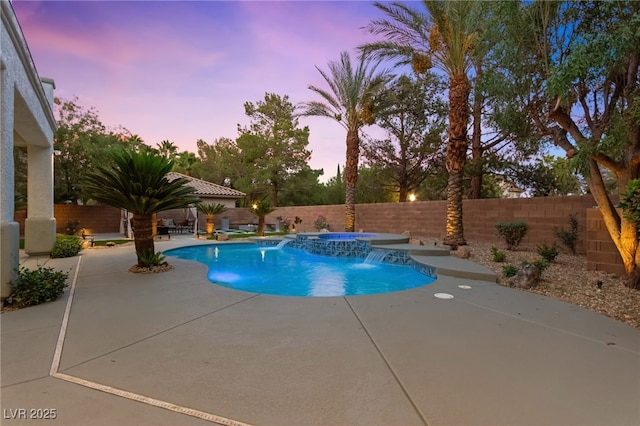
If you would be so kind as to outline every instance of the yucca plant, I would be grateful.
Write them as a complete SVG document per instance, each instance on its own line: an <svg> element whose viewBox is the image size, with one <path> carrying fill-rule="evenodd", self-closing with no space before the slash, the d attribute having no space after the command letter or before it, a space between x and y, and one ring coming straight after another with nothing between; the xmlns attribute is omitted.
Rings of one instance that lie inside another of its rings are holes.
<svg viewBox="0 0 640 426"><path fill-rule="evenodd" d="M206 215L206 229L207 235L211 235L215 232L215 228L214 219L216 214L220 214L226 211L227 207L220 203L213 204L199 203L196 207L200 212Z"/></svg>
<svg viewBox="0 0 640 426"><path fill-rule="evenodd" d="M195 189L188 185L188 180L181 178L169 181L165 175L173 168L173 162L151 151L135 152L123 150L110 152L110 164L98 165L95 171L87 173L85 190L88 196L94 200L115 207L127 210L133 214L134 236L135 247L139 266L143 267L147 266L140 254L150 252L152 256L155 252L152 227L152 217L154 213L167 210L187 207L200 201L194 194Z"/></svg>

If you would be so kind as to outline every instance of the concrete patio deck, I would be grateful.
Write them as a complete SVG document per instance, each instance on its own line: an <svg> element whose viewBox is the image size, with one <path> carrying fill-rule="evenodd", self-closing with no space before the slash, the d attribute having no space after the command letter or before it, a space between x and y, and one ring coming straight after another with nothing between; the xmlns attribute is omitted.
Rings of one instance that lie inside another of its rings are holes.
<svg viewBox="0 0 640 426"><path fill-rule="evenodd" d="M205 265L171 258L175 270L160 274L132 274L127 271L136 258L132 246L84 250L79 257L64 259L27 258L24 266L45 265L68 271L75 284L58 301L1 315L1 390L2 424L117 425L202 425L206 424L307 425L640 425L640 330L573 305L488 282L442 277L425 287L383 295L317 298L282 297L240 292L209 283ZM157 242L157 250L211 242L182 237ZM55 409L55 420L41 421L30 417L44 414ZM433 296L441 291L455 296L447 301Z"/></svg>

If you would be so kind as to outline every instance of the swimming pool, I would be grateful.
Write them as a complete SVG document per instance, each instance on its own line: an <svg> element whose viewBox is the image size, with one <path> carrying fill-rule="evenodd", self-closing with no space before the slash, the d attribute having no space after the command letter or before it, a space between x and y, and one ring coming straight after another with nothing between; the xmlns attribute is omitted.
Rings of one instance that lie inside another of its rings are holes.
<svg viewBox="0 0 640 426"><path fill-rule="evenodd" d="M208 266L208 278L211 282L238 290L275 295L316 297L375 294L405 290L431 284L435 279L419 272L410 266L389 264L376 262L366 264L363 258L332 257L309 253L300 249L286 247L278 248L239 243L183 247L165 251L164 255L200 262Z"/></svg>

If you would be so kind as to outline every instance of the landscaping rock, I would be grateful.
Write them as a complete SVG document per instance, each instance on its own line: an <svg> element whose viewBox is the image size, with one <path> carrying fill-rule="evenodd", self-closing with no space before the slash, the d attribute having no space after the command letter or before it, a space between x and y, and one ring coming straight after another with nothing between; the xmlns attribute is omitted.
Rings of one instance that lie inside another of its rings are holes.
<svg viewBox="0 0 640 426"><path fill-rule="evenodd" d="M458 247L458 248L454 253L455 256L462 259L469 259L471 256L471 250L470 248L465 246L460 246L462 247Z"/></svg>
<svg viewBox="0 0 640 426"><path fill-rule="evenodd" d="M515 276L508 280L509 285L518 288L529 289L538 285L540 281L541 277L541 270L533 264L529 264L520 268Z"/></svg>
<svg viewBox="0 0 640 426"><path fill-rule="evenodd" d="M229 240L229 236L226 234L218 234L217 239L219 241L225 241Z"/></svg>

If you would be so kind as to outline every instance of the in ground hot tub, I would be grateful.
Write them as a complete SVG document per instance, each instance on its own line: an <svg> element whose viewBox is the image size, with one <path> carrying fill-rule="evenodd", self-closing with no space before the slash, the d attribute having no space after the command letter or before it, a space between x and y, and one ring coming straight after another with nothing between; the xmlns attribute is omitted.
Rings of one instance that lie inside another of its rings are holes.
<svg viewBox="0 0 640 426"><path fill-rule="evenodd" d="M339 232L329 232L327 233L322 233L318 234L318 238L322 240L354 240L357 238L371 238L377 236L377 234L369 233L353 233L343 232L345 233Z"/></svg>

